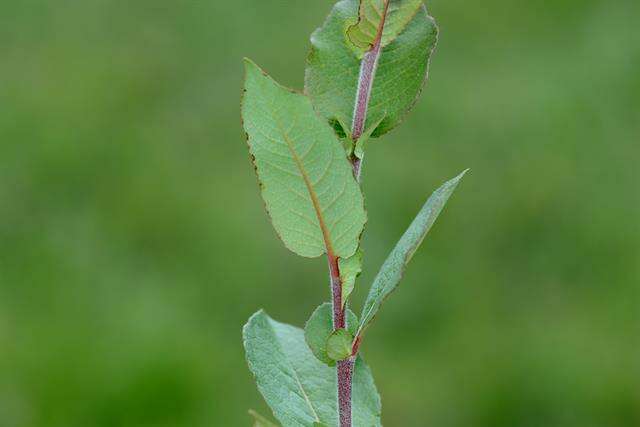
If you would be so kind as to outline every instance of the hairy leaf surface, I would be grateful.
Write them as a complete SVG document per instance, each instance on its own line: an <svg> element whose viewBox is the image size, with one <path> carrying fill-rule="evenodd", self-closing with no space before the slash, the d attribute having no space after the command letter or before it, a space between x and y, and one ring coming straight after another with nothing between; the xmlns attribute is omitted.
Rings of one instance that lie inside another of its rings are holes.
<svg viewBox="0 0 640 427"><path fill-rule="evenodd" d="M328 252L336 256L348 258L355 252L366 218L362 194L346 158L342 146L330 126L316 115L308 98L280 86L251 61L245 60L246 73L245 90L242 108L242 114L250 151L253 157L264 200L276 231L288 248L299 255L310 257L316 257Z"/></svg>
<svg viewBox="0 0 640 427"><path fill-rule="evenodd" d="M429 16L424 5L420 4L418 8L405 25L395 25L398 34L388 38L388 44L382 49L375 74L364 128L368 129L382 119L371 136L380 136L396 126L404 117L413 105L421 90L426 79L429 60L437 40L437 27L433 18ZM315 31L310 38L312 46L307 62L305 81L305 91L311 98L317 111L332 123L351 126L361 65L361 49L355 47L346 31L359 21L359 2L355 0L341 0L336 4L322 27Z"/></svg>
<svg viewBox="0 0 640 427"><path fill-rule="evenodd" d="M329 366L335 366L335 360L330 357L327 352L327 341L333 331L333 309L331 303L323 303L314 311L308 320L305 325L305 339L310 349L316 358ZM347 309L346 315L347 329L351 334L355 334L358 326L358 318L352 311Z"/></svg>
<svg viewBox="0 0 640 427"><path fill-rule="evenodd" d="M466 172L466 170L456 177L446 182L431 195L383 264L374 280L363 308L357 335L360 335L373 319L377 313L381 305L391 292L395 290L401 279L407 265L431 228L449 198Z"/></svg>
<svg viewBox="0 0 640 427"><path fill-rule="evenodd" d="M336 371L316 359L307 346L304 339L304 333L301 329L275 321L262 310L253 315L243 329L244 344L249 367L255 376L259 390L283 427L311 427L318 423L333 427L338 426ZM360 357L355 364L353 383L353 422L356 427L380 426L380 400L369 369Z"/></svg>

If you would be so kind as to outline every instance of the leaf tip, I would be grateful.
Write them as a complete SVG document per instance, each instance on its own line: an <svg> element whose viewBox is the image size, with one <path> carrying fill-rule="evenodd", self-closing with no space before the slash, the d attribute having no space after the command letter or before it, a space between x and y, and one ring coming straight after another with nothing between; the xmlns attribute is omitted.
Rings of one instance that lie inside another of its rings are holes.
<svg viewBox="0 0 640 427"><path fill-rule="evenodd" d="M451 191L452 192L457 186L462 179L462 178L472 169L468 168L458 174L458 175L444 183L441 188L438 189L437 192L441 190L448 189L447 191Z"/></svg>
<svg viewBox="0 0 640 427"><path fill-rule="evenodd" d="M259 67L254 61L247 57L244 57L243 60L244 69L245 73L245 79L250 75L256 75L254 74L259 73L265 75L266 75L266 72Z"/></svg>
<svg viewBox="0 0 640 427"><path fill-rule="evenodd" d="M254 321L258 318L263 316L267 316L268 318L268 315L264 309L262 307L250 316L243 328L243 334L245 334L247 330Z"/></svg>
<svg viewBox="0 0 640 427"><path fill-rule="evenodd" d="M245 75L245 89L246 91L248 82L252 80L256 82L261 79L265 79L269 81L274 85L282 87L270 77L268 73L261 67L248 57L244 57L243 60Z"/></svg>
<svg viewBox="0 0 640 427"><path fill-rule="evenodd" d="M257 66L254 61L247 57L243 57L243 63L245 67L246 68L250 66Z"/></svg>

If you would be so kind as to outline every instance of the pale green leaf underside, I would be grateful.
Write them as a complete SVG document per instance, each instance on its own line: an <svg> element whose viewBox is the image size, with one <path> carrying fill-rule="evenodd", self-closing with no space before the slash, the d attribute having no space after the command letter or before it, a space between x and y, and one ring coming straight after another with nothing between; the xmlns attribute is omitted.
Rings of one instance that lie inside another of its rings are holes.
<svg viewBox="0 0 640 427"><path fill-rule="evenodd" d="M329 366L335 366L335 361L327 354L327 341L333 331L333 312L331 303L323 303L314 311L308 320L305 325L305 341L316 358ZM358 321L357 317L352 311L348 309L346 315L347 328L351 334L355 334L358 326Z"/></svg>
<svg viewBox="0 0 640 427"><path fill-rule="evenodd" d="M329 427L338 427L336 375L335 369L325 365L314 357L304 341L304 333L301 329L275 321L262 310L253 315L243 329L244 346L249 367L255 376L258 388L272 410L274 415L284 427L312 427L316 423L321 423ZM380 426L380 400L369 369L359 357L356 361L353 380L353 427Z"/></svg>
<svg viewBox="0 0 640 427"><path fill-rule="evenodd" d="M431 195L383 264L374 280L362 311L358 335L368 326L377 313L381 305L391 292L396 289L407 265L429 231L449 198L466 172L466 170L456 177L446 182Z"/></svg>
<svg viewBox="0 0 640 427"><path fill-rule="evenodd" d="M421 4L402 32L398 35L382 50L372 89L366 121L365 129L382 120L373 133L374 137L382 135L397 125L411 108L420 93L425 81L430 57L437 40L437 27L434 20L429 16L425 7ZM311 37L312 46L307 62L305 81L305 92L310 95L317 111L328 120L337 123L352 125L361 61L356 50L346 34L347 29L358 21L358 13L359 5L357 0L341 0L336 4L322 27L315 31Z"/></svg>
<svg viewBox="0 0 640 427"><path fill-rule="evenodd" d="M278 427L278 425L270 421L265 417L253 410L249 410L249 414L254 418L254 422L253 427Z"/></svg>
<svg viewBox="0 0 640 427"><path fill-rule="evenodd" d="M363 253L359 248L354 255L349 258L343 259L339 259L339 267L342 290L342 306L344 307L354 289L356 280L362 271Z"/></svg>
<svg viewBox="0 0 640 427"><path fill-rule="evenodd" d="M381 42L381 46L385 47L397 37L416 14L422 4L422 0L360 0L359 13L359 19L358 23L348 28L347 34L351 42L360 49L367 50L373 45L378 33L382 20L386 1L390 1L382 33Z"/></svg>
<svg viewBox="0 0 640 427"><path fill-rule="evenodd" d="M246 73L245 90L242 107L242 114L250 151L253 157L266 207L278 234L289 249L302 256L317 257L328 251L339 257L350 257L355 251L366 219L363 198L341 145L330 126L316 115L307 96L295 93L277 84L251 61L245 60Z"/></svg>

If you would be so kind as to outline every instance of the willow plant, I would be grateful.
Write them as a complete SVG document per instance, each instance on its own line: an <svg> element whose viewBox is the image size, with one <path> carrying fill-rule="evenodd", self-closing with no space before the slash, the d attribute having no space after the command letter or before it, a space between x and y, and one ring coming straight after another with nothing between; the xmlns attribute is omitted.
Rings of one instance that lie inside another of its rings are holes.
<svg viewBox="0 0 640 427"><path fill-rule="evenodd" d="M324 24L311 35L311 52L307 58L304 93L295 92L278 84L254 63L246 59L242 115L249 148L266 208L276 232L287 248L300 256L313 258L326 255L329 270L331 301L320 305L311 315L303 330L274 320L261 310L252 315L242 331L247 360L261 393L277 419L284 426L368 427L381 425L381 402L369 368L359 354L365 334L385 299L398 285L407 264L425 237L464 173L447 182L431 195L383 264L373 282L359 318L349 308L349 300L362 267L361 237L367 218L359 179L368 142L381 137L399 124L415 103L426 81L430 59L438 38L438 28L421 0L341 0L333 8ZM275 426L270 421L252 411L256 426Z"/></svg>

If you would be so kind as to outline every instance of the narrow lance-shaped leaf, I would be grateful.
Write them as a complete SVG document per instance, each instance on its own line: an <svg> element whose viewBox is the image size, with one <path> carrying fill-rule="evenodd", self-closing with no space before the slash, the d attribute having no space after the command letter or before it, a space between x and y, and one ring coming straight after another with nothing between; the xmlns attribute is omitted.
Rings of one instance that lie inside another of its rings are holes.
<svg viewBox="0 0 640 427"><path fill-rule="evenodd" d="M251 61L245 60L246 73L245 90L242 108L243 121L266 207L278 234L289 249L302 256L313 257L319 256L326 252L334 256L348 258L355 252L366 218L362 195L340 143L330 126L316 115L308 98L278 85Z"/></svg>
<svg viewBox="0 0 640 427"><path fill-rule="evenodd" d="M422 0L361 0L359 7L358 22L347 30L347 34L351 42L357 47L363 49L363 53L372 47L382 25L381 46L385 47L391 42L402 32L418 11L422 4ZM385 16L384 14L385 9L387 11Z"/></svg>
<svg viewBox="0 0 640 427"><path fill-rule="evenodd" d="M424 5L410 0L391 1L388 18L383 29L382 45L377 59L370 64L373 68L370 92L363 130L374 128L371 136L376 137L387 132L399 124L415 102L426 80L429 61L437 40L438 29L433 18L429 16ZM354 125L354 114L358 89L361 85L360 78L367 76L361 70L366 62L362 58L363 49L354 44L353 39L361 44L369 42L372 32L364 29L365 21L360 20L360 3L356 0L341 0L336 4L322 27L315 31L310 38L312 46L307 62L305 81L305 92L310 96L317 111L337 127L340 134L349 134L350 129L343 128ZM362 0L365 11L374 5L379 5L383 0ZM368 22L376 22L373 16Z"/></svg>
<svg viewBox="0 0 640 427"><path fill-rule="evenodd" d="M391 292L397 288L407 265L431 228L449 198L466 172L464 172L444 184L431 195L411 224L383 264L374 280L363 308L359 327L356 336L360 336L376 315L381 305Z"/></svg>
<svg viewBox="0 0 640 427"><path fill-rule="evenodd" d="M272 410L274 415L284 427L310 427L319 425L338 426L336 371L315 358L305 343L304 333L301 329L275 321L261 310L253 315L243 329L244 344L249 367L255 376L259 390ZM356 360L353 378L352 413L354 426L380 426L380 400L369 369L360 357Z"/></svg>

